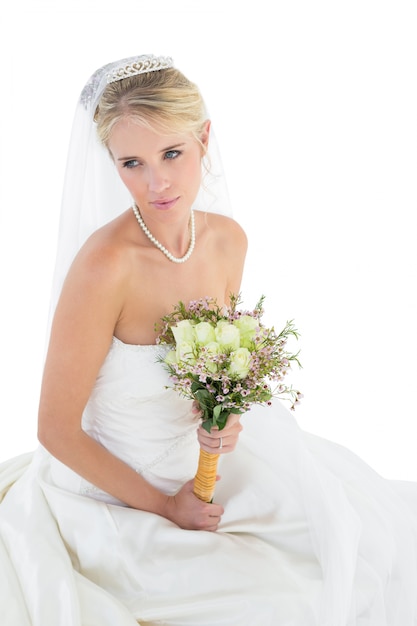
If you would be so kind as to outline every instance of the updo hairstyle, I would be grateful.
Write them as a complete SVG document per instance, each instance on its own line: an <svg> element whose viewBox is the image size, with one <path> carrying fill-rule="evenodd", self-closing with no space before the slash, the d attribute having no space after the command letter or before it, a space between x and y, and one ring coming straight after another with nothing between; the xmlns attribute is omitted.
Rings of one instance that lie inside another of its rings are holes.
<svg viewBox="0 0 417 626"><path fill-rule="evenodd" d="M200 144L203 127L207 118L204 103L197 86L186 78L181 72L174 68L170 68L136 75L108 84L104 90L95 112L94 120L97 124L97 133L102 144L108 148L109 137L114 126L124 118L128 118L141 124L166 134L185 133L190 132Z"/></svg>

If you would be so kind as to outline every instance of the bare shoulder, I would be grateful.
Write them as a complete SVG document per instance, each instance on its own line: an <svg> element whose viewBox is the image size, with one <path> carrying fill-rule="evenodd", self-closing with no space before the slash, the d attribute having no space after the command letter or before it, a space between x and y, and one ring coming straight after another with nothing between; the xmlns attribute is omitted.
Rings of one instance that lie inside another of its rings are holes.
<svg viewBox="0 0 417 626"><path fill-rule="evenodd" d="M129 229L123 226L123 215L112 222L93 233L83 245L74 260L65 279L55 312L53 328L59 332L60 338L67 336L74 342L74 337L89 337L99 343L99 336L111 337L115 327L123 312L128 292L134 246L129 241Z"/></svg>
<svg viewBox="0 0 417 626"><path fill-rule="evenodd" d="M247 248L247 237L245 231L237 221L230 217L212 213L205 213L201 215L206 225L215 235L219 245L223 246L227 242L228 249L239 250L244 254Z"/></svg>
<svg viewBox="0 0 417 626"><path fill-rule="evenodd" d="M207 246L207 254L211 254L212 263L216 265L218 271L222 276L225 281L225 302L227 302L231 293L239 293L242 276L248 244L245 232L238 222L231 218L217 214L201 213L199 216L200 224Z"/></svg>
<svg viewBox="0 0 417 626"><path fill-rule="evenodd" d="M81 248L74 261L69 276L81 273L85 280L91 280L96 284L103 280L108 285L114 281L118 282L128 275L131 263L132 252L135 247L129 237L129 232L124 223L124 215L121 216L97 230L90 236Z"/></svg>

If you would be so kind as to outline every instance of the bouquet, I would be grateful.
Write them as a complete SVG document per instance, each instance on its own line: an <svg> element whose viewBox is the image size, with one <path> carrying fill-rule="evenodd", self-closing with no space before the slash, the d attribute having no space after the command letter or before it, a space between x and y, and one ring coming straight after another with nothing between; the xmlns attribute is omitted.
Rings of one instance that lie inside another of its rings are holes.
<svg viewBox="0 0 417 626"><path fill-rule="evenodd" d="M157 343L173 345L163 361L170 375L173 388L182 395L197 402L202 410L202 426L209 432L214 425L223 430L231 413L240 414L246 412L252 404L270 405L272 397L290 400L292 410L303 395L283 382L294 360L299 366L298 355L287 352L287 342L290 336L299 337L292 321L288 321L279 334L272 328L266 328L262 323L264 295L252 311L237 310L241 302L240 296L231 295L229 308L219 306L215 299L209 297L191 302L186 306L182 301L176 305L171 313L163 317L159 326ZM208 502L212 501L216 479L219 454L207 452L201 449L194 485L194 493L202 500Z"/></svg>

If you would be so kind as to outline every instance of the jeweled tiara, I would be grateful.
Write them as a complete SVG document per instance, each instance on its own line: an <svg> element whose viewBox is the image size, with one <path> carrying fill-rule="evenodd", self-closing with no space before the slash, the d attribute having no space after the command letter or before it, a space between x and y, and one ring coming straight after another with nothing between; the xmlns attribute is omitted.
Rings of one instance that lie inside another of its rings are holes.
<svg viewBox="0 0 417 626"><path fill-rule="evenodd" d="M111 83L129 77L145 73L156 71L173 67L173 61L171 57L156 57L153 55L142 55L140 56L129 60L123 64L111 70L107 75L107 83Z"/></svg>

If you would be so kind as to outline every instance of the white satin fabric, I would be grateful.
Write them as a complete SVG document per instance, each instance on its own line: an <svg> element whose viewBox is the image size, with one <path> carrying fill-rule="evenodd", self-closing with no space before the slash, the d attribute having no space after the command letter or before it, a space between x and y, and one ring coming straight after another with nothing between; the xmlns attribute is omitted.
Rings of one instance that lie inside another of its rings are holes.
<svg viewBox="0 0 417 626"><path fill-rule="evenodd" d="M417 484L387 482L346 449L301 431L294 418L278 401L269 408L256 407L243 417L244 428L236 452L221 456L215 499L226 507L220 529L215 533L183 530L162 517L125 507L72 472L40 448L33 456L26 455L0 466L0 489L5 496L0 507L0 594L2 626L149 626L159 624L170 626L417 626ZM153 346L131 346L114 339L84 416L83 428L159 488L170 494L194 475L198 453L196 423L189 403L164 386L170 383L158 357L164 348Z"/></svg>

